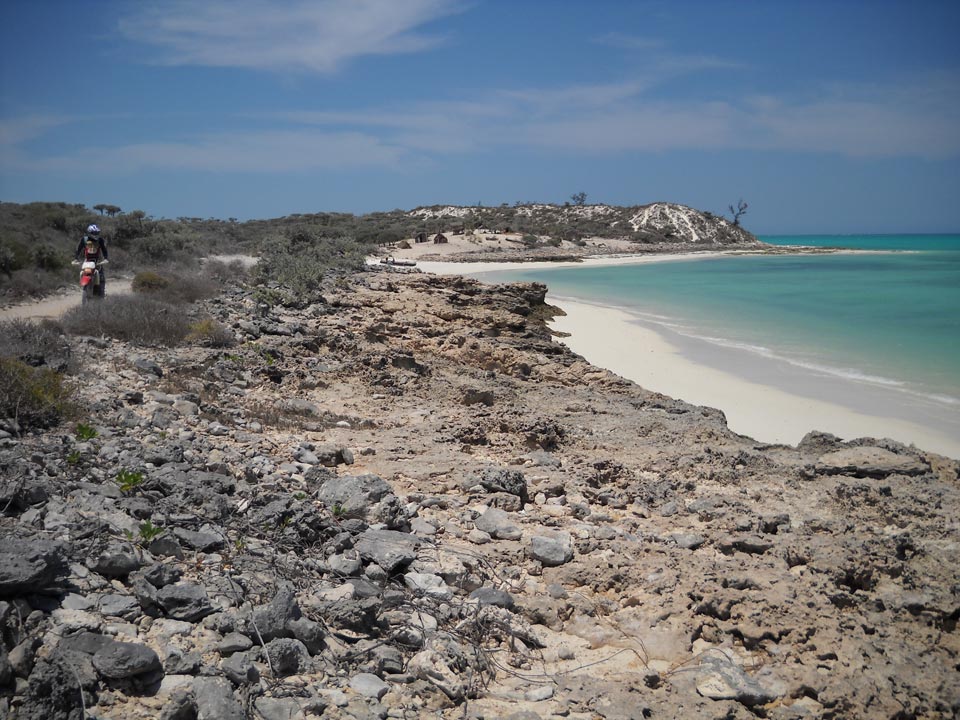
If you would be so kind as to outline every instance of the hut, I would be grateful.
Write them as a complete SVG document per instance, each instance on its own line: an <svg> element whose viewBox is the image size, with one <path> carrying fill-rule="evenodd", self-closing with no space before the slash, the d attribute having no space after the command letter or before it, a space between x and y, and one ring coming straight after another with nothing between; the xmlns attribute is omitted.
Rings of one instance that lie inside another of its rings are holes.
<svg viewBox="0 0 960 720"><path fill-rule="evenodd" d="M421 232L415 236L415 243L425 243L428 241L428 237L425 232Z"/></svg>
<svg viewBox="0 0 960 720"><path fill-rule="evenodd" d="M439 232L434 238L433 243L436 244L447 244L448 240L446 236Z"/></svg>

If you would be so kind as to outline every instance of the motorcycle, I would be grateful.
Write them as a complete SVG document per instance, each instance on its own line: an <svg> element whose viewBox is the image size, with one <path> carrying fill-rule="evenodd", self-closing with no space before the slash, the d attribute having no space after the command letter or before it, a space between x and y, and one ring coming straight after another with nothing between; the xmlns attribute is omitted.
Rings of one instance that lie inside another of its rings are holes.
<svg viewBox="0 0 960 720"><path fill-rule="evenodd" d="M72 264L80 266L80 282L82 297L82 304L84 304L89 300L95 298L99 299L103 297L103 287L101 281L101 267L110 261L104 259L100 260L84 259L83 262L75 260Z"/></svg>

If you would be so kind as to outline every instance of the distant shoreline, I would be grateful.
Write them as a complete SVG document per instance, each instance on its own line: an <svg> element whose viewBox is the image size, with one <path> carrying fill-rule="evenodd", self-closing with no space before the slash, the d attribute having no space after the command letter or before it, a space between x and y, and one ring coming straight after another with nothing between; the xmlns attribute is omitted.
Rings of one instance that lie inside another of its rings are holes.
<svg viewBox="0 0 960 720"><path fill-rule="evenodd" d="M938 430L919 408L908 407L898 398L890 398L888 393L838 379L824 379L798 372L792 379L774 382L776 360L748 359L746 363L758 365L747 370L741 357L734 361L712 348L707 348L666 336L661 328L655 328L624 309L548 294L546 301L567 313L551 321L551 328L562 334L561 341L594 365L608 369L650 390L695 404L718 408L725 413L730 429L764 443L796 445L811 430L829 432L848 440L860 437L885 437L960 459L960 439ZM529 263L539 268L603 266L701 260L736 255L764 255L764 253L720 252L593 258L579 262ZM472 275L482 280L488 273L521 270L517 263L454 263L424 262L417 265L427 273ZM897 403L895 414L886 409ZM762 375L764 382L753 379Z"/></svg>

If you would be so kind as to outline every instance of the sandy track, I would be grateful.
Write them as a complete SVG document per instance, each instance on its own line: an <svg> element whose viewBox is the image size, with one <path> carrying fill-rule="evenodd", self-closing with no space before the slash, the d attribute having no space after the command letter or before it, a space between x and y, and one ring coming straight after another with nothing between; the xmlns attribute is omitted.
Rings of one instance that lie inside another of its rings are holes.
<svg viewBox="0 0 960 720"><path fill-rule="evenodd" d="M23 319L57 319L66 311L75 306L80 304L81 298L78 287L71 289L43 299L0 309L0 320ZM131 281L127 279L110 279L108 283L110 295L129 293L131 289Z"/></svg>

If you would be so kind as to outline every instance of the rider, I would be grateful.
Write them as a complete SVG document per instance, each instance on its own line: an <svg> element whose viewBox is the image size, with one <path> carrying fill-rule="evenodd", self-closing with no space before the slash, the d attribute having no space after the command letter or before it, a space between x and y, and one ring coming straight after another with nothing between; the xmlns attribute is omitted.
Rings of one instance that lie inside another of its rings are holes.
<svg viewBox="0 0 960 720"><path fill-rule="evenodd" d="M75 255L77 260L81 261L85 260L92 260L99 263L102 261L108 261L108 255L105 242L99 227L95 224L92 224L87 227L86 234L83 236L78 244ZM99 269L100 279L100 288L99 292L101 297L105 295L105 287L106 281L105 268L101 265Z"/></svg>

